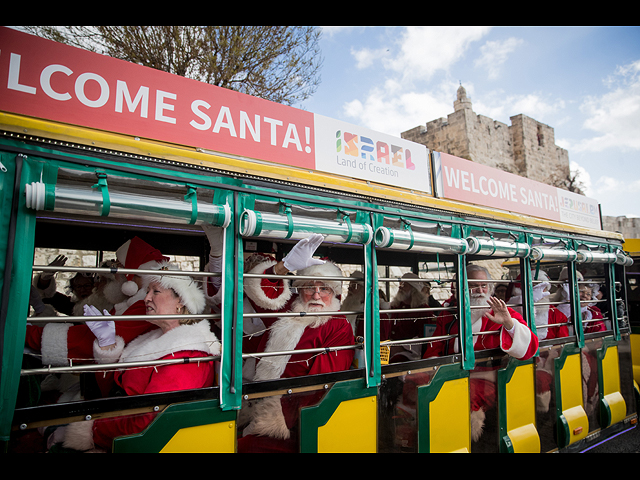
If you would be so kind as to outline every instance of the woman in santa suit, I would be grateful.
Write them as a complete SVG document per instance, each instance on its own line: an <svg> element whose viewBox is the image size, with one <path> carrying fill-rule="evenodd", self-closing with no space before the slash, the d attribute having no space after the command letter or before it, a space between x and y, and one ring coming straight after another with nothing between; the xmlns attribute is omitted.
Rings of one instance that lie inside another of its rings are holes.
<svg viewBox="0 0 640 480"><path fill-rule="evenodd" d="M80 363L92 360L93 354L92 347L95 337L89 328L85 325L73 325L69 323L51 323L44 326L28 325L26 335L25 345L30 348L42 354L42 361L43 365L60 366L68 366L68 359L73 359L76 363ZM170 260L156 249L138 237L134 237L123 244L116 252L116 256L121 267L128 269L154 269L161 262ZM124 301L115 305L110 313L114 315L145 315L144 299L148 277L128 274L121 288L122 293L126 296ZM118 334L127 342L156 327L147 322L141 321L116 322Z"/></svg>
<svg viewBox="0 0 640 480"><path fill-rule="evenodd" d="M97 338L93 344L94 356L101 363L131 362L170 359L207 357L220 354L220 343L211 330L208 320L181 319L179 314L201 314L205 307L204 293L189 276L156 275L151 277L147 293L144 299L147 315L167 315L167 319L147 321L157 328L138 337L125 345L124 339L116 334L116 329L113 321L90 321L86 323ZM214 384L214 362L193 362L118 371L114 373L114 381L125 395L136 395L210 387ZM110 450L114 437L139 433L154 419L156 414L140 415L73 423L56 433L56 439L62 439L64 447L82 451L97 449ZM101 315L94 307L86 306L86 315ZM161 270L177 270L176 266L165 263L161 265Z"/></svg>
<svg viewBox="0 0 640 480"><path fill-rule="evenodd" d="M238 444L238 452L293 452L297 450L296 426L300 408L317 402L324 392L301 396L295 395L270 397L262 399L243 409L248 420ZM245 279L245 294L258 305L276 312L336 312L340 310L341 282L336 280L296 280L292 281L251 278ZM353 331L345 316L328 314L323 316L308 315L293 317L280 317L269 326L267 333L262 336L256 352L272 352L355 345ZM355 352L349 349L326 353L310 353L265 357L257 361L254 380L259 381L287 378L349 370ZM295 270L299 276L324 277L343 277L338 265L313 258L313 254L324 238L316 234L298 242L282 262L267 261L252 268L252 273L284 275Z"/></svg>

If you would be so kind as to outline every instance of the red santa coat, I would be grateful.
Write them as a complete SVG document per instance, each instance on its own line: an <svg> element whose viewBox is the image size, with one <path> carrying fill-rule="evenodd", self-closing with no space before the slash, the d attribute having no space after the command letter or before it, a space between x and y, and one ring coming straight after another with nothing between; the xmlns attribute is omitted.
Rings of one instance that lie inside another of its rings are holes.
<svg viewBox="0 0 640 480"><path fill-rule="evenodd" d="M93 343L95 339L95 335L85 324L73 325L69 323L51 323L43 326L27 325L25 345L34 350L41 352L43 365L62 366L68 366L68 359L81 363L93 360ZM145 321L118 321L115 317L116 335L122 337L126 343L141 335L158 327ZM120 312L115 306L111 313L119 315L146 315L146 309L143 299L147 292L142 291L127 301L126 305L122 305Z"/></svg>
<svg viewBox="0 0 640 480"><path fill-rule="evenodd" d="M303 396L270 397L260 401L250 414L251 422L238 442L238 452L260 451L264 452L271 451L290 452L296 449L297 439L291 436L291 431L298 419L300 408L317 402L324 392L319 392ZM282 317L272 321L268 332L260 337L256 352L300 350L315 348L328 348L355 344L352 328L344 315L320 318L314 316L294 317ZM354 350L342 350L334 352L294 354L290 356L264 357L256 363L255 381L283 378L289 378L348 370L353 360ZM245 284L245 295L259 311L289 312L297 297L290 289L288 281L264 279L246 279ZM273 273L274 262L266 262L254 268L251 273ZM334 311L339 310L339 300ZM270 322L265 318L265 324Z"/></svg>
<svg viewBox="0 0 640 480"><path fill-rule="evenodd" d="M478 331L500 331L499 335L491 334L481 335L474 337L474 350L500 348L505 352L519 360L526 360L533 357L538 349L538 338L526 324L522 316L513 309L508 308L510 316L516 321L513 337L500 325L483 316L481 320L481 325ZM422 358L427 358L453 354L459 352L459 348L456 344L456 338L451 340L433 342L428 346ZM438 317L436 324L436 329L433 336L441 336L459 333L459 322L448 311ZM493 315L492 309L489 313Z"/></svg>
<svg viewBox="0 0 640 480"><path fill-rule="evenodd" d="M598 307L594 306L588 306L585 313L583 312L583 320L604 319L603 315L601 311ZM598 321L596 322L591 322L584 324L584 333L594 333L604 331L606 330L606 324L602 321Z"/></svg>
<svg viewBox="0 0 640 480"><path fill-rule="evenodd" d="M564 338L569 336L569 331L567 325L563 325L556 327L552 326L554 325L563 324L568 322L567 317L558 309L553 306L550 306L548 314L548 323L549 327L547 329L546 339Z"/></svg>
<svg viewBox="0 0 640 480"><path fill-rule="evenodd" d="M220 343L212 332L208 321L204 320L194 325L182 325L165 333L159 329L155 329L138 337L126 345L122 337L116 337L116 347L112 350L101 350L96 341L93 345L94 356L101 363L107 363L205 357L220 354ZM210 387L214 385L214 362L202 362L130 369L116 372L115 381L127 395L147 394ZM95 420L95 421L76 423L66 429L64 446L84 451L96 447L110 451L114 437L139 433L147 427L157 414L153 413Z"/></svg>

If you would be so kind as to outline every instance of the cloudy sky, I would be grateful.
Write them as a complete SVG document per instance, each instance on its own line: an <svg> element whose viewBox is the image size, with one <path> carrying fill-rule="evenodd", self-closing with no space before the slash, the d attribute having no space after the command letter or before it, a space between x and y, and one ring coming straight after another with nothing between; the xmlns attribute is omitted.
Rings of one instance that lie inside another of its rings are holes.
<svg viewBox="0 0 640 480"><path fill-rule="evenodd" d="M393 135L452 113L457 88L462 82L475 112L510 125L510 116L524 114L554 128L556 144L568 150L572 168L579 170L588 196L601 202L603 215L640 216L640 27L323 27L322 49L324 58L322 81L315 95L299 106L309 111Z"/></svg>

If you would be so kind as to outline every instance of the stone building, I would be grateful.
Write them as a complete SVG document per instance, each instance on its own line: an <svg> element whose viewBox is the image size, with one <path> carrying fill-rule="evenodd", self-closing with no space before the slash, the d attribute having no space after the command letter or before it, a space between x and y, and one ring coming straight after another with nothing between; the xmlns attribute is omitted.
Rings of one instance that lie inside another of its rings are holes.
<svg viewBox="0 0 640 480"><path fill-rule="evenodd" d="M457 89L457 98L454 102L454 111L445 118L440 118L401 133L402 138L424 145L431 150L450 154L561 188L565 188L571 178L568 151L556 145L554 129L525 115L521 114L510 117L511 126L474 112L471 101L467 96L466 91L462 85ZM604 230L621 232L625 238L640 238L640 219L623 217L609 217L603 216L602 221Z"/></svg>
<svg viewBox="0 0 640 480"><path fill-rule="evenodd" d="M472 109L472 104L463 86L459 86L457 93L457 98L454 102L454 111L445 118L440 118L401 133L402 138L425 145L431 150L447 153L538 181L554 185L570 175L568 151L555 145L554 129L525 115L521 114L510 117L511 126L476 113Z"/></svg>

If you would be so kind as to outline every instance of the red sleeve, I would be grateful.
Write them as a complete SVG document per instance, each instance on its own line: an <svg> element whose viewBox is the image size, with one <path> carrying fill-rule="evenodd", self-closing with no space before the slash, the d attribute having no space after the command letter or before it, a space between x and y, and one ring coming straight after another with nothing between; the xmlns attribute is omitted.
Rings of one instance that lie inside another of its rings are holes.
<svg viewBox="0 0 640 480"><path fill-rule="evenodd" d="M314 358L308 375L310 375L348 370L352 363L355 352L353 349L348 349L319 355ZM329 348L339 346L354 345L355 341L352 329L349 323L343 318L338 320L332 320L326 324L327 328L327 335L323 340L323 347Z"/></svg>

